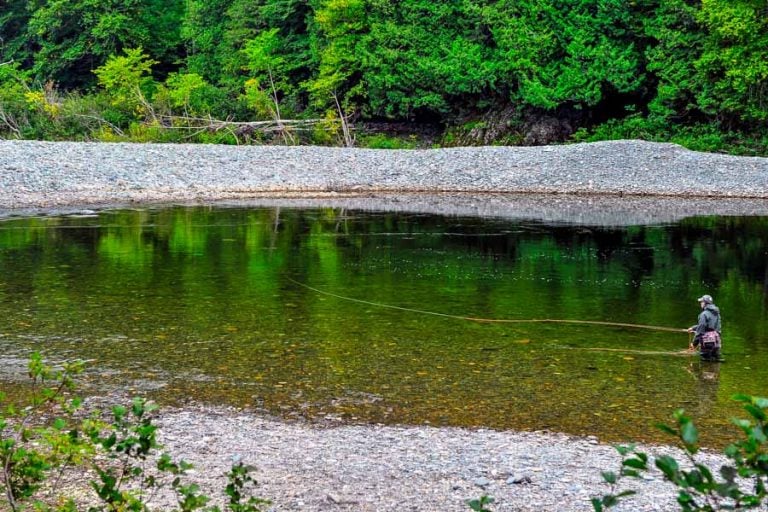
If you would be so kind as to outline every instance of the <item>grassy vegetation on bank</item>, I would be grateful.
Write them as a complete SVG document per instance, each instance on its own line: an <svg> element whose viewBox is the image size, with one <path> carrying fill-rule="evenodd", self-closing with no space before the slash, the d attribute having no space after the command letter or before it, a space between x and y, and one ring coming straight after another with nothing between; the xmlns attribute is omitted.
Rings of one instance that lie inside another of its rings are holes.
<svg viewBox="0 0 768 512"><path fill-rule="evenodd" d="M634 116L626 119L611 121L597 126L592 129L581 129L572 136L573 142L594 142L603 140L636 139L657 142L672 142L694 151L714 152L748 156L768 156L768 135L721 130L712 125L702 124L687 126L666 126L646 117Z"/></svg>
<svg viewBox="0 0 768 512"><path fill-rule="evenodd" d="M426 133L416 124L409 134L409 125L400 123L391 131L385 122L369 128L365 123L349 124L353 139L346 141L340 116L331 114L322 119L309 119L282 123L261 120L254 123L231 121L234 116L222 116L224 120L195 113L193 91L185 93L164 84L158 85L152 101L140 97L116 99L114 93L105 90L95 93L61 92L50 84L38 87L18 81L0 90L0 138L64 141L183 143L353 145L358 147L382 149L415 149L488 144L487 140L475 140L470 137L455 137L456 132L468 133L477 126L479 122L467 122L454 126L434 126ZM581 127L566 139L555 143L590 142L605 140L632 139L675 143L692 150L754 156L768 156L768 135L721 130L711 124L670 125L646 116L634 115L626 118L613 120L591 127ZM525 145L523 134L525 127L521 124L490 143L501 145ZM180 96L185 99L175 102L172 98Z"/></svg>

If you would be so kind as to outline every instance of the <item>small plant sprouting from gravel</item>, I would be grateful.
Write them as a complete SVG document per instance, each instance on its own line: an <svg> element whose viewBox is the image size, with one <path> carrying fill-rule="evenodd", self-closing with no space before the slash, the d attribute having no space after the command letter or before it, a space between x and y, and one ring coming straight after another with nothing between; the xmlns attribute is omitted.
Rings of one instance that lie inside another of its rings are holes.
<svg viewBox="0 0 768 512"><path fill-rule="evenodd" d="M470 509L475 512L492 512L490 508L486 508L494 502L494 498L488 495L484 495L479 498L470 500L467 503Z"/></svg>

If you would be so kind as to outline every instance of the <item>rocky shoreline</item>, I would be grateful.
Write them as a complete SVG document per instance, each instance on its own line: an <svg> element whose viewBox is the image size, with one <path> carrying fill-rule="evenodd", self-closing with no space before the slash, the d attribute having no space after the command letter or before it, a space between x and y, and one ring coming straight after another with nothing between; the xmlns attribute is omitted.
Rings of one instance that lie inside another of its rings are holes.
<svg viewBox="0 0 768 512"><path fill-rule="evenodd" d="M420 426L349 425L321 426L302 423L286 423L236 410L192 407L187 409L166 412L160 422L163 442L170 452L196 464L191 477L212 495L227 485L223 476L234 460L254 466L253 475L259 483L255 494L271 501L270 511L469 511L466 501L485 495L494 497L493 511L546 512L592 511L590 499L608 492L610 487L602 481L601 471L619 471L620 458L616 450L592 437L580 438L557 433L496 431L481 429L439 428ZM677 511L675 488L663 479L661 472L655 469L640 480L628 479L620 488L637 490L638 494L612 510L623 511ZM644 446L643 450L652 455L672 454L682 462L685 458L675 449L663 446ZM700 461L718 470L723 459L711 452L698 455Z"/></svg>
<svg viewBox="0 0 768 512"><path fill-rule="evenodd" d="M316 147L123 144L22 141L0 141L0 208L48 207L113 203L221 200L267 196L419 192L424 193L519 193L639 196L744 198L768 199L768 158L740 157L689 151L677 145L624 140L548 147L482 147L423 150L380 150Z"/></svg>
<svg viewBox="0 0 768 512"><path fill-rule="evenodd" d="M519 148L491 147L409 151L366 150L310 147L235 147L196 145L106 144L0 141L0 216L48 213L74 208L134 204L247 200L259 197L260 204L317 205L412 210L473 215L530 216L554 221L606 224L666 222L692 214L768 215L768 160L691 152L674 145L627 141L549 147ZM617 451L593 438L577 438L555 433L532 433L415 426L347 425L334 426L287 423L230 408L192 407L164 412L161 418L162 438L170 452L197 465L192 477L209 493L224 487L223 475L235 458L255 467L259 495L273 501L270 510L343 511L467 511L466 500L486 494L494 497L493 511L589 511L591 497L608 492L599 472L619 468ZM646 479L627 483L640 494L615 510L650 511L676 510L674 489L656 471ZM652 447L647 450L657 455L674 450L668 447ZM714 465L719 457L704 453L703 458Z"/></svg>

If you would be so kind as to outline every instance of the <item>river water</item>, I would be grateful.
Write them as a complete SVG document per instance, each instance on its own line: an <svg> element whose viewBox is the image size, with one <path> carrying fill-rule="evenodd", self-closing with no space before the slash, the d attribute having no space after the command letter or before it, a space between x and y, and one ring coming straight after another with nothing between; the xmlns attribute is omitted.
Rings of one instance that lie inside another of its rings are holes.
<svg viewBox="0 0 768 512"><path fill-rule="evenodd" d="M665 224L610 227L526 220L315 208L177 207L105 211L92 214L6 219L0 222L0 308L4 387L9 387L31 351L39 350L51 361L79 358L90 360L85 385L92 393L112 389L148 395L164 403L181 404L191 401L247 407L284 417L331 421L422 424L558 431L596 435L605 440L669 441L652 424L668 420L675 409L685 407L700 427L705 444L720 445L737 434L729 419L742 414L729 397L735 393L768 394L768 217L695 217ZM696 297L711 293L723 313L724 363L703 363L685 352L689 336L681 330L695 323L699 308ZM620 325L539 322L529 320L572 320L632 324Z"/></svg>

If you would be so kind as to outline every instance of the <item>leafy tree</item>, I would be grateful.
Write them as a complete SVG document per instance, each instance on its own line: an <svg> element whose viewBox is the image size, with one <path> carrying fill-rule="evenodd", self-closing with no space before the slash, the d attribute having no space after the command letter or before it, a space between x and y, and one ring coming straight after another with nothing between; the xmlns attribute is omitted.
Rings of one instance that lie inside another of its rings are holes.
<svg viewBox="0 0 768 512"><path fill-rule="evenodd" d="M195 73L171 73L165 82L163 87L157 92L157 97L160 98L164 95L172 108L182 109L185 115L192 116L206 114L210 112L212 108L205 93L211 90L212 86L199 75Z"/></svg>
<svg viewBox="0 0 768 512"><path fill-rule="evenodd" d="M109 55L118 53L126 45L145 45L150 37L144 25L134 22L139 18L140 0L60 0L31 2L33 14L29 24L29 34L36 47L33 69L37 78L52 79L68 87L81 85L92 77L91 71L103 63Z"/></svg>
<svg viewBox="0 0 768 512"><path fill-rule="evenodd" d="M347 108L351 102L360 102L365 96L360 72L361 64L357 51L360 35L369 31L365 0L318 0L314 5L312 49L316 56L317 67L315 76L306 84L315 105L322 108L332 104L334 97L344 99Z"/></svg>
<svg viewBox="0 0 768 512"><path fill-rule="evenodd" d="M145 25L149 36L146 42L142 46L151 57L159 62L154 69L161 79L165 77L167 73L177 71L185 56L182 35L182 24L186 10L186 0L142 0L142 5L138 19L134 19L132 22ZM128 47L138 47L137 42L128 40Z"/></svg>
<svg viewBox="0 0 768 512"><path fill-rule="evenodd" d="M229 1L221 0L188 0L182 26L181 33L183 41L186 46L186 66L189 71L197 74L214 83L218 83L222 78L222 68L221 61L218 51L225 27L223 20Z"/></svg>
<svg viewBox="0 0 768 512"><path fill-rule="evenodd" d="M702 78L695 64L701 53L705 34L698 20L698 7L684 0L664 0L652 10L645 23L645 33L652 40L645 53L647 60L647 71L654 77L655 87L655 95L649 105L650 115L664 122L675 121L686 121L692 111L695 115L698 111L696 93L702 89Z"/></svg>
<svg viewBox="0 0 768 512"><path fill-rule="evenodd" d="M234 97L242 92L246 82L254 78L251 61L255 46L265 42L263 36L275 42L268 51L275 57L282 60L280 70L274 70L273 79L281 83L281 101L294 111L302 110L306 102L298 85L309 78L311 70L307 21L311 12L308 3L298 0L236 0L232 2L203 2L192 0L187 11L183 31L189 54L187 64L189 71L197 73L207 80L224 88ZM259 88L267 82L261 78Z"/></svg>
<svg viewBox="0 0 768 512"><path fill-rule="evenodd" d="M18 62L24 62L29 58L30 52L28 40L26 36L26 29L31 15L27 7L27 0L8 0L3 3L2 9L0 9L0 64L14 60Z"/></svg>
<svg viewBox="0 0 768 512"><path fill-rule="evenodd" d="M596 106L614 91L622 93L636 90L642 82L639 53L633 39L630 5L620 0L568 0L564 1L542 0L504 0L485 9L487 22L497 48L503 82L509 87L511 98L532 106L551 110L561 105Z"/></svg>
<svg viewBox="0 0 768 512"><path fill-rule="evenodd" d="M76 87L91 84L92 77L91 71L104 63L110 55L118 54L125 48L141 46L148 49L154 58L173 64L174 49L178 46L180 39L179 30L182 0L163 2L159 0L29 0L29 8L32 13L28 28L28 36L35 47L33 70L36 76L43 80L53 80L66 87Z"/></svg>
<svg viewBox="0 0 768 512"><path fill-rule="evenodd" d="M280 47L280 41L277 27L261 33L247 42L242 52L247 59L246 67L250 73L251 78L245 84L245 97L250 107L263 116L280 120L281 116L280 109L280 99L286 91L290 89L290 84L285 81L284 76L285 59L277 53Z"/></svg>
<svg viewBox="0 0 768 512"><path fill-rule="evenodd" d="M480 9L468 2L454 1L436 3L423 0L406 0L395 8L388 2L371 2L369 15L370 28L367 34L361 36L357 59L361 64L361 77L368 99L368 115L396 118L415 118L419 113L429 116L445 114L458 107L473 106L492 93L497 77L498 66L481 23Z"/></svg>
<svg viewBox="0 0 768 512"><path fill-rule="evenodd" d="M0 133L5 133L17 138L23 137L25 128L29 123L28 119L29 115L24 95L28 92L27 82L19 70L19 64L14 62L0 67Z"/></svg>
<svg viewBox="0 0 768 512"><path fill-rule="evenodd" d="M146 90L154 83L151 77L152 66L157 63L144 54L142 48L126 49L124 56L111 56L104 65L95 70L99 83L111 97L114 105L127 110L146 115L151 107L146 97Z"/></svg>
<svg viewBox="0 0 768 512"><path fill-rule="evenodd" d="M759 123L768 119L768 19L765 2L756 0L703 0L698 18L708 31L701 56L695 64L704 76L698 94L698 100L702 110L730 125L741 122Z"/></svg>

